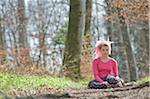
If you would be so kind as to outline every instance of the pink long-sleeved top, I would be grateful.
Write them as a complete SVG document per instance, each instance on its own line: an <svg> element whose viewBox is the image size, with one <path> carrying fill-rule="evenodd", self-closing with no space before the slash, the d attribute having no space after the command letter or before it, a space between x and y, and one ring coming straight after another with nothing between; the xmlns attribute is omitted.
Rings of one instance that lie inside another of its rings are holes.
<svg viewBox="0 0 150 99"><path fill-rule="evenodd" d="M93 71L94 76L95 80L99 81L100 83L105 82L100 78L103 78L107 76L109 74L111 74L115 76L115 77L118 76L118 72L117 61L115 59L111 58L108 58L110 59L106 62L103 62L100 57L95 59L94 59L92 63Z"/></svg>

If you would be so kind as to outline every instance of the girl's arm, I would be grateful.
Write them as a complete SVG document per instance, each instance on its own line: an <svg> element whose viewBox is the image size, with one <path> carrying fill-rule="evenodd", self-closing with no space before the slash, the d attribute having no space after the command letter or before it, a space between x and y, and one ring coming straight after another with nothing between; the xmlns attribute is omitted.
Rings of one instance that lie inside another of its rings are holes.
<svg viewBox="0 0 150 99"><path fill-rule="evenodd" d="M100 83L105 82L99 77L98 72L98 67L97 69L98 64L96 60L95 59L92 63L92 68L93 66L92 70L93 68L93 72L95 80L99 81Z"/></svg>
<svg viewBox="0 0 150 99"><path fill-rule="evenodd" d="M117 61L114 60L113 65L113 72L114 76L118 78L119 77L118 70L118 65Z"/></svg>

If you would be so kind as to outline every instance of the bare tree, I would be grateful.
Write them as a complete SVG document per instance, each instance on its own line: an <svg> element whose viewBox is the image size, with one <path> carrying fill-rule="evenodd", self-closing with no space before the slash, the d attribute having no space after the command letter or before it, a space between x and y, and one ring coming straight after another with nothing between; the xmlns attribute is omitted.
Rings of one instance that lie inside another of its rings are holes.
<svg viewBox="0 0 150 99"><path fill-rule="evenodd" d="M4 4L5 4L4 7L5 8L4 11L5 11L4 14L5 16L3 22L5 23L3 23L5 27L4 26L6 34L8 35L7 38L9 38L9 41L7 41L7 45L10 45L6 47L8 48L8 51L9 49L8 56L11 57L11 60L7 60L10 61L10 65L17 66L19 66L19 59L18 55L19 55L18 51L17 47L18 49L18 34L17 36L18 28L19 24L17 18L17 9L16 11L17 7L17 1L14 1L6 0ZM13 61L13 65L12 63Z"/></svg>
<svg viewBox="0 0 150 99"><path fill-rule="evenodd" d="M105 21L105 25L107 30L107 35L106 37L110 39L110 40L114 42L112 45L112 55L110 55L116 59L118 63L119 73L120 77L124 79L126 81L130 81L130 78L128 65L127 61L126 52L123 45L123 41L121 33L122 31L120 29L120 23L118 18L116 17L117 18L110 19ZM105 16L111 16L114 11L117 12L117 9L113 8L112 7L111 5L113 0L106 0L104 1L106 6L105 5L105 9L106 13Z"/></svg>
<svg viewBox="0 0 150 99"><path fill-rule="evenodd" d="M123 22L120 22L120 28L122 32L121 31L122 34L123 42L125 50L126 50L127 56L128 65L129 65L130 79L132 81L134 81L138 79L137 69L135 57L133 51L130 40L129 35L129 29L128 31L129 26Z"/></svg>
<svg viewBox="0 0 150 99"><path fill-rule="evenodd" d="M81 74L83 77L90 76L91 76L91 71L92 73L91 68L92 54L92 49L93 51L91 42L92 40L91 27L91 23L92 9L92 0L86 0L86 12L85 27L85 31L83 37L82 47L82 51L81 54L82 52L81 61Z"/></svg>
<svg viewBox="0 0 150 99"><path fill-rule="evenodd" d="M138 68L138 73L140 78L145 77L147 74L148 76L148 63L149 49L149 45L148 40L149 42L148 30L149 32L148 25L148 21L144 21L142 22L138 20L137 21L137 22L130 24L130 27L129 28L131 32L130 35L132 42L133 47L134 45L134 52L136 59L136 64Z"/></svg>
<svg viewBox="0 0 150 99"><path fill-rule="evenodd" d="M138 79L139 75L140 75L142 78L144 74L146 77L147 67L148 61L147 61L149 53L147 50L148 48L148 42L147 44L148 38L148 26L147 22L148 18L148 1L146 0L137 1L137 0L116 0L111 3L112 9L114 9L109 17L110 19L114 19L116 16L121 21L119 22L118 20L118 27L120 28L120 32L122 35L122 37L123 43L127 58L127 62L130 74L130 80L134 80ZM116 26L115 24L113 27ZM121 54L120 52L119 56ZM137 71L138 68L138 73Z"/></svg>
<svg viewBox="0 0 150 99"><path fill-rule="evenodd" d="M32 27L33 28L28 28L29 38L32 42L31 43L31 54L33 61L33 65L36 65L37 68L42 66L43 67L49 70L49 72L53 74L57 74L59 73L61 68L62 68L62 56L61 51L62 51L64 46L61 46L61 49L60 46L61 45L54 45L52 40L53 40L52 38L57 35L60 30L64 24L68 21L68 17L69 7L68 1L60 0L29 0L28 5L27 13L28 17L28 27Z"/></svg>

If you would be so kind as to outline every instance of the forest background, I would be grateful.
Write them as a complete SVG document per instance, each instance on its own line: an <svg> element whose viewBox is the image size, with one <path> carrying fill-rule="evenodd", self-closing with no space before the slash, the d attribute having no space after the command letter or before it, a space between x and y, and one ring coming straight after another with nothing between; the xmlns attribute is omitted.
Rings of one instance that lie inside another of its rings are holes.
<svg viewBox="0 0 150 99"><path fill-rule="evenodd" d="M20 73L28 74L28 72L39 74L46 73L52 76L65 76L75 80L82 77L91 77L91 62L95 54L95 44L97 40L104 39L109 39L114 42L112 45L112 53L111 57L115 58L118 62L119 73L120 77L127 81L131 81L139 79L148 76L150 63L149 62L149 28L150 24L149 15L149 4L148 0L81 0L25 0L0 0L0 55L1 71L5 71L5 68L11 68L10 71L13 72L21 71Z"/></svg>

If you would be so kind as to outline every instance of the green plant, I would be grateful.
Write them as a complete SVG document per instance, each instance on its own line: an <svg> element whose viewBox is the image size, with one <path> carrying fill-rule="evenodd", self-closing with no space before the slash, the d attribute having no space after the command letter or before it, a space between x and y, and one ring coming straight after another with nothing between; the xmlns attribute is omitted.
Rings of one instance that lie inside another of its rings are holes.
<svg viewBox="0 0 150 99"><path fill-rule="evenodd" d="M59 30L56 34L52 39L54 45L61 44L63 44L64 45L66 33L67 33L68 25L67 21Z"/></svg>
<svg viewBox="0 0 150 99"><path fill-rule="evenodd" d="M73 87L78 88L82 86L87 84L88 80L86 79L82 79L77 82L74 82L68 78L63 77L61 78L57 77L53 77L46 75L48 76L43 76L27 75L19 75L15 74L5 73L0 72L0 90L3 92L8 92L10 90L17 89L24 90L28 90L41 87L41 86L45 86L46 85L47 87L54 88L58 88Z"/></svg>

